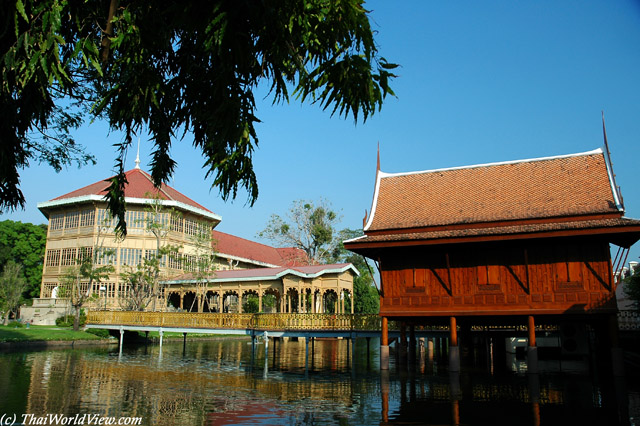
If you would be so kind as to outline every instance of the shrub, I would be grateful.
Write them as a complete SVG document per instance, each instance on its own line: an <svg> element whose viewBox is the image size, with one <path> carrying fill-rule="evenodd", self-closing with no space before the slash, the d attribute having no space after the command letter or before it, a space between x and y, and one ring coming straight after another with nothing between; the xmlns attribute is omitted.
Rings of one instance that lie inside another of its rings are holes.
<svg viewBox="0 0 640 426"><path fill-rule="evenodd" d="M74 322L75 315L65 315L67 316L63 316L56 319L56 325L60 327L72 327ZM79 319L79 324L80 326L84 326L86 322L86 315L82 310Z"/></svg>
<svg viewBox="0 0 640 426"><path fill-rule="evenodd" d="M12 321L8 323L7 327L14 328L21 328L25 326L21 321Z"/></svg>
<svg viewBox="0 0 640 426"><path fill-rule="evenodd" d="M86 332L97 336L105 339L110 338L110 335L109 330L105 329L87 329Z"/></svg>

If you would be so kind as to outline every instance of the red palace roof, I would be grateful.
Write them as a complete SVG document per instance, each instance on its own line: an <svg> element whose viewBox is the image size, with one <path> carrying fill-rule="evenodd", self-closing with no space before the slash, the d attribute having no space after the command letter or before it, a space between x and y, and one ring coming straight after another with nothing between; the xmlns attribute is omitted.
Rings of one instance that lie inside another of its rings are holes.
<svg viewBox="0 0 640 426"><path fill-rule="evenodd" d="M205 212L211 215L215 215L213 212L171 187L163 183L160 188L156 188L153 184L152 176L137 167L124 173L127 180L125 187L125 198L134 199L150 199L156 196L163 200L173 201ZM93 197L103 197L107 194L110 183L110 178L94 183L55 198L48 202L39 204L40 209L56 205L60 205L67 201L71 202L78 201Z"/></svg>
<svg viewBox="0 0 640 426"><path fill-rule="evenodd" d="M283 248L276 248L215 230L211 232L214 242L214 247L219 256L225 256L233 258L236 260L261 263L265 266L282 266L287 267L303 265L307 265L307 257L304 251L293 247Z"/></svg>

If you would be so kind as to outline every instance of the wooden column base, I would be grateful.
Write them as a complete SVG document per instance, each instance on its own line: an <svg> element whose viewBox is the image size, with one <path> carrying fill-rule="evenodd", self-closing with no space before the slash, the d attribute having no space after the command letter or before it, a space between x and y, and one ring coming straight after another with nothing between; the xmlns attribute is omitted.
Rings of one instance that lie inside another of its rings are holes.
<svg viewBox="0 0 640 426"><path fill-rule="evenodd" d="M388 370L389 368L389 346L387 345L381 345L380 350L380 369L383 370Z"/></svg>

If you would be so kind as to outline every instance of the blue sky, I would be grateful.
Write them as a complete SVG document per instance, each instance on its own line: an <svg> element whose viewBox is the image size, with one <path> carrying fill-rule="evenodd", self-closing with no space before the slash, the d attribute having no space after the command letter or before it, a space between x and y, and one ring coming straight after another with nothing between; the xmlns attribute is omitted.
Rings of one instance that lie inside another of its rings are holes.
<svg viewBox="0 0 640 426"><path fill-rule="evenodd" d="M257 203L250 209L242 192L234 202L223 202L201 168L204 161L191 146L188 139L175 142L171 153L179 163L171 185L223 217L219 230L252 239L265 227L271 213L285 214L293 200L326 198L342 215L341 227L361 228L365 209L370 209L374 182L377 144L380 143L382 171L391 172L421 170L567 154L592 150L603 145L601 111L605 112L607 130L614 168L629 217L640 218L640 197L636 177L638 139L640 135L640 3L631 0L607 1L542 1L518 2L496 1L377 1L367 2L381 55L400 65L393 86L398 98L388 98L381 112L363 124L331 116L315 105L295 103L273 106L270 99L259 100L257 114L262 121L257 130L261 142L253 158L261 192ZM98 159L96 167L70 168L58 174L46 166L33 165L22 172L22 188L27 199L27 209L1 215L0 219L45 223L35 205L112 175L115 152L112 146L121 136L115 133L109 135L103 123L91 123L76 135ZM143 169L148 162L151 146L143 137L141 151ZM128 168L134 168L135 148L129 153ZM640 250L634 246L629 260L639 258Z"/></svg>

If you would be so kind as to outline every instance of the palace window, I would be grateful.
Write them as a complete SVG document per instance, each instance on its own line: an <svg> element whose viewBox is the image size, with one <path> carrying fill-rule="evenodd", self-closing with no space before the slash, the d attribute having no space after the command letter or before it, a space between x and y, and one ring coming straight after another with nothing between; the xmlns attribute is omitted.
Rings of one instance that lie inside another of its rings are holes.
<svg viewBox="0 0 640 426"><path fill-rule="evenodd" d="M71 212L67 213L64 228L67 229L74 229L78 227L80 214L78 211L74 211L76 212Z"/></svg>
<svg viewBox="0 0 640 426"><path fill-rule="evenodd" d="M85 261L83 260L87 259L92 262L93 261L92 257L93 253L93 247L82 247L78 249L78 257L79 259Z"/></svg>
<svg viewBox="0 0 640 426"><path fill-rule="evenodd" d="M103 209L99 209L98 212L98 224L101 226L114 227L116 222L115 218L113 218L107 210Z"/></svg>
<svg viewBox="0 0 640 426"><path fill-rule="evenodd" d="M59 230L63 228L64 222L64 214L55 214L51 216L50 221L50 229L53 230Z"/></svg>
<svg viewBox="0 0 640 426"><path fill-rule="evenodd" d="M95 222L95 210L91 209L89 210L83 210L80 214L80 222L79 226L84 227L93 226Z"/></svg>
<svg viewBox="0 0 640 426"><path fill-rule="evenodd" d="M173 231L179 232L183 232L183 218L179 216L175 215L171 215L170 228Z"/></svg>
<svg viewBox="0 0 640 426"><path fill-rule="evenodd" d="M145 228L144 211L134 210L130 210L125 212L125 220L128 228Z"/></svg>
<svg viewBox="0 0 640 426"><path fill-rule="evenodd" d="M120 248L120 265L136 266L140 264L142 259L142 249Z"/></svg>
<svg viewBox="0 0 640 426"><path fill-rule="evenodd" d="M157 258L157 250L151 250L147 249L146 251L145 249L145 258L148 260L153 260ZM165 267L167 263L167 256L165 253L159 260L159 266L161 267Z"/></svg>
<svg viewBox="0 0 640 426"><path fill-rule="evenodd" d="M182 254L178 253L174 253L174 254L169 255L169 268L174 269L178 269L178 270L182 269Z"/></svg>
<svg viewBox="0 0 640 426"><path fill-rule="evenodd" d="M56 267L60 265L60 260L61 250L59 249L49 249L51 250L47 250L46 262L46 266L52 267Z"/></svg>
<svg viewBox="0 0 640 426"><path fill-rule="evenodd" d="M64 248L66 249L62 249L61 256L61 266L69 266L74 264L75 263L76 255L76 248Z"/></svg>
<svg viewBox="0 0 640 426"><path fill-rule="evenodd" d="M96 258L96 263L99 265L114 265L116 262L116 249L114 248L102 247L97 249Z"/></svg>

